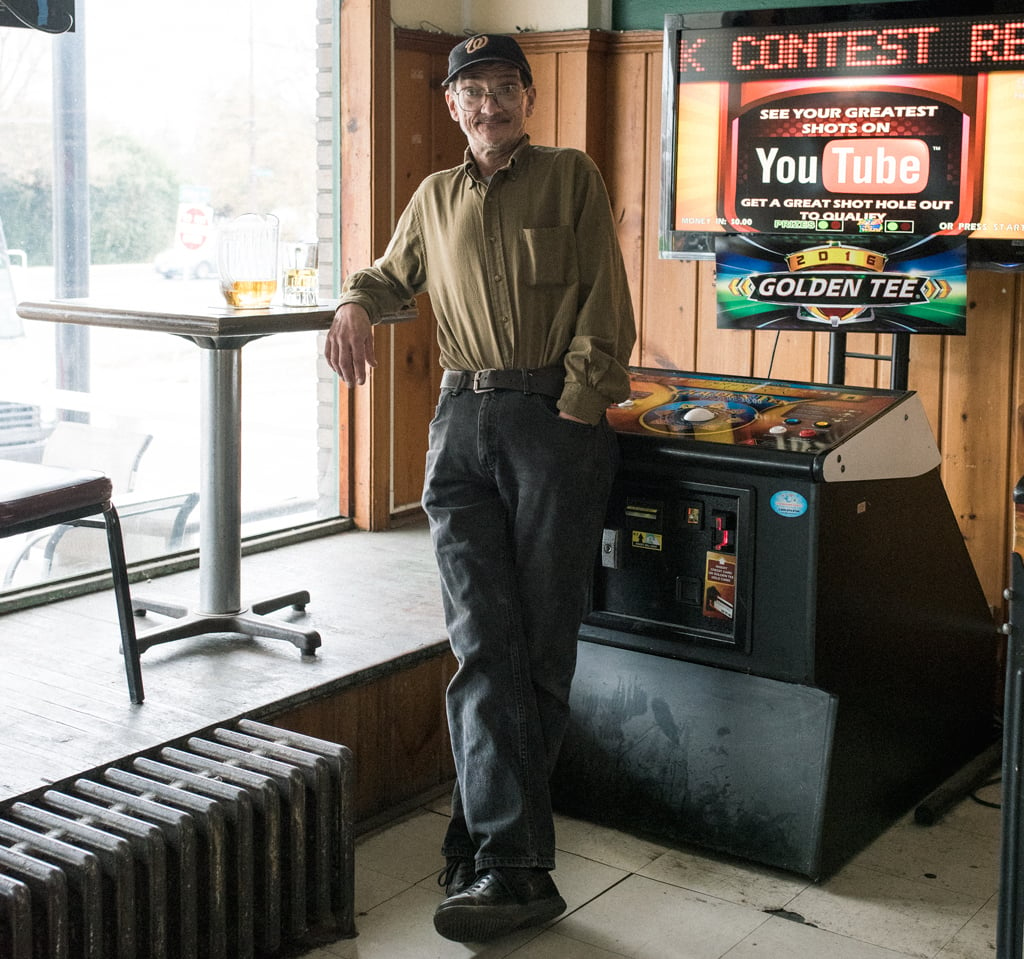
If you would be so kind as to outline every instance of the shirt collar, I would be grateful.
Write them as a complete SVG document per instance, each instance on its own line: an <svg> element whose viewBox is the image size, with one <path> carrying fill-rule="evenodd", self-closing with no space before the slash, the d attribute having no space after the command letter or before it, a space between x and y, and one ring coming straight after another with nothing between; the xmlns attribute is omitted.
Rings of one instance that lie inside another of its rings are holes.
<svg viewBox="0 0 1024 959"><path fill-rule="evenodd" d="M497 172L506 171L511 178L516 176L516 167L523 163L530 148L530 137L525 133L514 149L506 165ZM483 182L476 164L468 145L464 152L463 169L472 180L479 182Z"/></svg>

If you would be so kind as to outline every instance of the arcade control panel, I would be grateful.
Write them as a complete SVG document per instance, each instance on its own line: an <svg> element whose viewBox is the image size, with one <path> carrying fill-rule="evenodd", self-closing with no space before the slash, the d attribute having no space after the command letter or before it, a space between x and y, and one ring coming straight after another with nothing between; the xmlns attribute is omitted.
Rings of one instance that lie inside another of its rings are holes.
<svg viewBox="0 0 1024 959"><path fill-rule="evenodd" d="M727 377L634 367L631 371L631 399L610 409L607 417L627 448L634 439L682 453L688 459L716 462L735 460L754 470L806 473L815 480L829 482L917 476L939 465L940 455L920 400L915 393L736 377Z"/></svg>
<svg viewBox="0 0 1024 959"><path fill-rule="evenodd" d="M631 370L631 397L607 413L620 442L621 466L609 499L591 605L581 636L602 641L638 643L648 651L751 670L778 679L806 679L814 661L811 632L818 613L791 605L814 589L823 568L836 554L850 559L862 549L861 563L877 569L879 544L920 540L920 522L904 527L927 499L929 516L939 516L937 498L944 495L936 472L941 458L920 400L916 393L636 368Z"/></svg>

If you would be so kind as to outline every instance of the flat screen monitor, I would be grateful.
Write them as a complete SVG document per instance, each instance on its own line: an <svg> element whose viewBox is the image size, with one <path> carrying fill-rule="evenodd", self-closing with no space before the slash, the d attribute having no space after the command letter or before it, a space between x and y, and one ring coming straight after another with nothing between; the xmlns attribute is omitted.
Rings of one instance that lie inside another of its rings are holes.
<svg viewBox="0 0 1024 959"><path fill-rule="evenodd" d="M1024 264L1024 179L1017 173L1024 150L1024 13L928 17L917 4L862 7L865 18L824 23L822 7L802 14L811 22L798 22L801 11L753 11L743 14L668 15L665 19L660 254L664 258L714 259L719 235L763 234L810 244L876 236L883 246L923 237L946 237L967 243L968 265L1008 270Z"/></svg>

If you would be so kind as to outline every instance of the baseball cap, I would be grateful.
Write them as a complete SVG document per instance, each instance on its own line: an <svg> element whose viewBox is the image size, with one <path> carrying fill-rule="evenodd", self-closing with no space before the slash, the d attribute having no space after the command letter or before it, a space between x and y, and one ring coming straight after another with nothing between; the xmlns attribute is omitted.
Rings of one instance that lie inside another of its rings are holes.
<svg viewBox="0 0 1024 959"><path fill-rule="evenodd" d="M532 73L527 60L520 46L511 36L480 34L468 38L454 47L449 55L448 74L442 85L448 85L459 72L472 65L485 62L506 62L524 73L528 84L532 84Z"/></svg>

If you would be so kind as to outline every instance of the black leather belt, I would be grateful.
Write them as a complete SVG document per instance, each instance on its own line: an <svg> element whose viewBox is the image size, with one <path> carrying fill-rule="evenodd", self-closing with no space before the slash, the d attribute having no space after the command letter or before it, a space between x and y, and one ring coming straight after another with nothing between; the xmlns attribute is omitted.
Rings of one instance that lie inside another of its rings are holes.
<svg viewBox="0 0 1024 959"><path fill-rule="evenodd" d="M476 371L444 371L441 383L442 388L456 391L471 390L478 393L496 390L512 390L528 394L535 393L558 398L562 394L565 376L564 367L548 367L536 369L510 369L504 370L492 369Z"/></svg>

